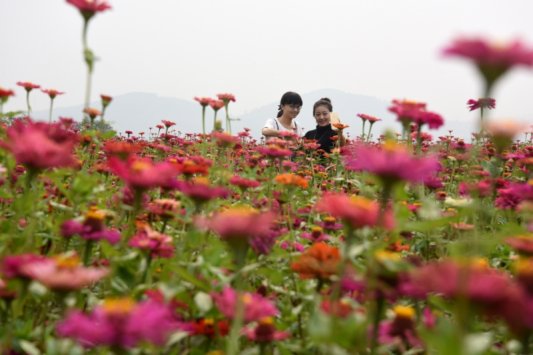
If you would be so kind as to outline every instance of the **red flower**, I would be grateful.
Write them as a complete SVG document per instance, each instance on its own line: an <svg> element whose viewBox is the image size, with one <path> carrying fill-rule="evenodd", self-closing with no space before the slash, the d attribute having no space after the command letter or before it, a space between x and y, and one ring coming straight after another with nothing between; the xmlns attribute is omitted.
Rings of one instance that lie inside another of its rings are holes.
<svg viewBox="0 0 533 355"><path fill-rule="evenodd" d="M477 100L473 99L469 99L467 102L470 111L472 111L481 108L486 109L484 108L490 109L494 109L496 104L496 100L492 98L480 98Z"/></svg>
<svg viewBox="0 0 533 355"><path fill-rule="evenodd" d="M42 89L41 91L49 95L50 99L54 99L56 96L64 94L64 92L59 91L55 89Z"/></svg>
<svg viewBox="0 0 533 355"><path fill-rule="evenodd" d="M34 89L36 89L40 88L40 85L34 84L30 82L24 82L19 81L19 82L15 83L19 86L23 87L28 92Z"/></svg>
<svg viewBox="0 0 533 355"><path fill-rule="evenodd" d="M100 96L103 108L109 105L112 102L113 98L112 96L101 94Z"/></svg>
<svg viewBox="0 0 533 355"><path fill-rule="evenodd" d="M0 102L5 103L10 96L14 96L15 94L13 90L5 89L1 87L0 88Z"/></svg>
<svg viewBox="0 0 533 355"><path fill-rule="evenodd" d="M41 169L61 167L71 167L77 164L76 158L72 155L74 147L77 141L77 135L70 131L66 130L61 123L48 123L17 120L7 130L7 140L0 143L1 146L10 151L14 156L17 162L33 169Z"/></svg>
<svg viewBox="0 0 533 355"><path fill-rule="evenodd" d="M172 257L174 252L174 248L171 237L167 235L159 233L146 226L130 239L128 244L129 246L143 250L149 252L152 257L168 258Z"/></svg>

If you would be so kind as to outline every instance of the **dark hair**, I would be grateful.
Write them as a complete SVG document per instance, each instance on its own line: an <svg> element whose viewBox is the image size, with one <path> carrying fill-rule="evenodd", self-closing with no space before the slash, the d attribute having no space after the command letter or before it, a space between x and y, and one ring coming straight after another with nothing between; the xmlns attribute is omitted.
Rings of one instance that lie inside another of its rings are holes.
<svg viewBox="0 0 533 355"><path fill-rule="evenodd" d="M329 110L331 113L333 110L333 109L330 98L324 97L317 101L313 106L313 116L314 116L316 108L320 106L326 106Z"/></svg>
<svg viewBox="0 0 533 355"><path fill-rule="evenodd" d="M303 102L301 97L298 93L290 91L285 93L284 93L282 97L281 98L280 103L278 106L278 111L277 118L281 117L283 114L283 110L280 108L284 105L297 105L302 106Z"/></svg>

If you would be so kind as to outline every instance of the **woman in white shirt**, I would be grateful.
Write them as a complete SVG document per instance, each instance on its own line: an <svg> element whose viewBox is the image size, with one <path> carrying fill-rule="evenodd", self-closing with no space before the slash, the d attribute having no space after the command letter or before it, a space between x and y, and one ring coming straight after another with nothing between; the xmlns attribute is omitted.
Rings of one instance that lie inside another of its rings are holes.
<svg viewBox="0 0 533 355"><path fill-rule="evenodd" d="M279 136L279 133L283 131L288 131L299 135L299 127L295 119L300 112L303 102L301 96L294 92L289 91L284 94L281 99L278 108L277 118L267 120L262 130L262 134L267 138Z"/></svg>

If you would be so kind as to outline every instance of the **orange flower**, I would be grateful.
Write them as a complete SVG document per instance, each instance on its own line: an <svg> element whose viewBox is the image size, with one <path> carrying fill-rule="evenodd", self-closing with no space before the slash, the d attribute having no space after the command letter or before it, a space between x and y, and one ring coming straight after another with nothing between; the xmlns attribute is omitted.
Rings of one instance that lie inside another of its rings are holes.
<svg viewBox="0 0 533 355"><path fill-rule="evenodd" d="M304 178L298 175L297 175L290 173L284 173L286 174L281 174L276 176L275 179L276 182L281 184L286 185L298 186L302 188L307 188L308 186L308 181Z"/></svg>
<svg viewBox="0 0 533 355"><path fill-rule="evenodd" d="M316 243L305 251L296 261L292 263L291 268L294 271L299 273L301 278L306 279L312 278L323 279L327 279L332 275L336 274L340 259L340 253L338 248L327 245L326 243L320 242L321 243Z"/></svg>
<svg viewBox="0 0 533 355"><path fill-rule="evenodd" d="M332 123L331 125L339 130L342 130L349 127L350 126L340 123Z"/></svg>

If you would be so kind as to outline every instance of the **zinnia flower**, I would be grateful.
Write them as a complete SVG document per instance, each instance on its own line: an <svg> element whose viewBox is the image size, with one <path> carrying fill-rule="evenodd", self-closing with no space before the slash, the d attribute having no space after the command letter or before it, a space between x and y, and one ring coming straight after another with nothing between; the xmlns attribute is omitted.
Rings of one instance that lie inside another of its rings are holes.
<svg viewBox="0 0 533 355"><path fill-rule="evenodd" d="M178 173L176 167L172 164L167 162L157 163L147 158L140 158L131 156L126 162L115 157L111 157L107 160L110 171L117 175L127 183L133 190L143 190L157 187L170 188L174 186L176 177Z"/></svg>
<svg viewBox="0 0 533 355"><path fill-rule="evenodd" d="M378 176L385 184L392 184L401 181L405 181L415 183L423 182L435 174L441 168L437 158L431 156L427 157L414 157L408 152L406 148L396 144L388 142L380 146L375 146L364 144L357 144L348 149L344 158L347 169L358 171L366 171Z"/></svg>
<svg viewBox="0 0 533 355"><path fill-rule="evenodd" d="M77 165L77 159L72 155L74 147L77 141L77 135L71 131L65 129L63 125L59 123L52 124L40 122L34 122L30 120L16 120L7 130L7 140L0 142L0 145L11 152L18 163L24 165L29 169L41 170L42 169L64 167L71 167Z"/></svg>
<svg viewBox="0 0 533 355"><path fill-rule="evenodd" d="M216 233L225 241L231 245L238 248L244 245L251 245L256 251L266 253L271 249L274 242L273 238L269 238L274 221L274 215L269 212L261 213L255 209L242 207L235 207L223 211L216 214L207 221L200 221L199 224L206 227Z"/></svg>
<svg viewBox="0 0 533 355"><path fill-rule="evenodd" d="M340 253L338 248L330 246L323 242L319 242L310 247L291 264L291 269L299 274L301 278L305 279L314 278L321 280L325 280L330 278L330 276L337 274L340 263Z"/></svg>
<svg viewBox="0 0 533 355"><path fill-rule="evenodd" d="M171 332L178 328L178 323L174 320L173 315L169 308L164 304L152 301L147 301L136 304L132 299L113 299L105 301L88 315L76 310L69 312L65 319L58 324L57 329L58 336L73 338L84 346L90 348L102 345L122 348L124 349L131 348L143 342L148 342L160 346L164 345Z"/></svg>
<svg viewBox="0 0 533 355"><path fill-rule="evenodd" d="M55 97L59 95L63 95L65 93L60 91L59 91L55 89L43 89L41 90L44 94L45 93L51 98L49 99L54 99Z"/></svg>
<svg viewBox="0 0 533 355"><path fill-rule="evenodd" d="M111 8L107 0L67 0L67 4L68 3L76 7L80 12L84 18L89 19L95 14L99 12L103 12Z"/></svg>
<svg viewBox="0 0 533 355"><path fill-rule="evenodd" d="M472 111L478 109L494 109L496 105L496 100L492 98L480 98L477 100L473 99L469 99L467 102L470 111Z"/></svg>
<svg viewBox="0 0 533 355"><path fill-rule="evenodd" d="M277 315L278 311L274 303L271 301L258 294L246 292L240 294L235 290L230 287L224 287L221 293L215 293L212 295L216 305L220 312L229 319L233 319L235 317L238 295L241 297L244 304L244 321L247 323L258 321L266 317L272 317Z"/></svg>
<svg viewBox="0 0 533 355"><path fill-rule="evenodd" d="M106 216L106 212L98 209L93 205L85 215L82 223L75 220L69 220L64 222L61 226L61 234L65 237L70 237L74 235L78 235L84 239L89 240L106 240L111 244L115 244L120 240L121 236L120 232L115 229L109 229L105 227L104 222Z"/></svg>
<svg viewBox="0 0 533 355"><path fill-rule="evenodd" d="M487 86L486 93L489 94L491 86L505 73L511 68L515 66L520 66L533 67L533 48L528 48L521 42L517 40L507 43L490 42L484 39L478 38L459 38L443 50L444 55L462 57L471 60L476 66L484 78Z"/></svg>
<svg viewBox="0 0 533 355"><path fill-rule="evenodd" d="M271 317L266 317L259 320L256 326L252 328L244 328L244 333L248 339L260 343L269 343L275 341L280 341L286 339L291 335L288 332L276 330Z"/></svg>
<svg viewBox="0 0 533 355"><path fill-rule="evenodd" d="M174 248L171 237L167 235L154 231L149 227L145 225L138 233L132 237L128 243L129 246L143 250L147 251L151 257L170 258L174 252Z"/></svg>
<svg viewBox="0 0 533 355"><path fill-rule="evenodd" d="M30 278L39 282L50 289L58 291L71 291L79 289L92 284L109 274L109 270L104 268L82 267L80 261L77 255L62 255L51 258L25 264L22 268L23 273Z"/></svg>
<svg viewBox="0 0 533 355"><path fill-rule="evenodd" d="M341 220L352 229L357 229L365 227L373 227L377 225L380 217L380 205L375 201L358 196L350 196L338 193L328 193L323 195L316 205L317 211L326 212L332 216ZM388 229L392 228L394 224L391 213L386 213L388 218L385 219L385 224Z"/></svg>
<svg viewBox="0 0 533 355"><path fill-rule="evenodd" d="M30 82L24 82L20 81L15 84L22 87L28 92L33 91L31 90L36 89L40 88L40 85L34 84Z"/></svg>

